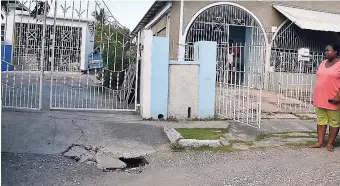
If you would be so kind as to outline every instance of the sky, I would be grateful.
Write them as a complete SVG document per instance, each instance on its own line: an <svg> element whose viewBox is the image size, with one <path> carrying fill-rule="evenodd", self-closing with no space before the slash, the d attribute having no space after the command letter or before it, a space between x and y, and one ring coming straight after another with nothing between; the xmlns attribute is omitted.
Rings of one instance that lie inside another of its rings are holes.
<svg viewBox="0 0 340 186"><path fill-rule="evenodd" d="M104 0L105 3L112 14L120 24L132 30L133 30L138 23L142 18L151 6L155 0ZM77 10L82 10L77 12L83 12L81 19L87 19L88 17L92 18L91 14L95 9L99 10L99 7L105 7L106 12L107 10L103 2L101 3L102 0L57 0L57 17L64 17L76 19L80 18L76 14ZM21 0L21 2L27 7L32 10L35 6L35 2L32 0ZM55 6L56 0L48 0L51 8L48 15L53 17L55 10ZM68 9L64 16L63 9ZM97 5L99 1L100 5Z"/></svg>
<svg viewBox="0 0 340 186"><path fill-rule="evenodd" d="M131 31L135 27L145 14L149 8L150 8L154 1L154 0L145 1L139 0L140 1L134 0L135 1L127 0L123 1L111 0L106 0L106 3L114 17L123 25L130 29ZM128 12L128 10L130 11L132 12Z"/></svg>

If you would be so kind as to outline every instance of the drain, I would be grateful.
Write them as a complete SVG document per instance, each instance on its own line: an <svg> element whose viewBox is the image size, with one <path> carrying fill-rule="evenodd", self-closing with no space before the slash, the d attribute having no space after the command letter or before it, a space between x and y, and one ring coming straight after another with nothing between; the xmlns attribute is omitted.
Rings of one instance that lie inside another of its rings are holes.
<svg viewBox="0 0 340 186"><path fill-rule="evenodd" d="M141 157L126 158L122 157L118 159L123 162L127 165L125 169L129 169L134 168L141 167L146 165L149 164L147 160L143 157L139 156Z"/></svg>

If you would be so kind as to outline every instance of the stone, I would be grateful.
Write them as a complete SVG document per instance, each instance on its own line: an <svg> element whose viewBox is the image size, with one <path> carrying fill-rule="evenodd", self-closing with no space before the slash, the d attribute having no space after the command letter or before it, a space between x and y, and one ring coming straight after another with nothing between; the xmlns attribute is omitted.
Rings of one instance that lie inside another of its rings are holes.
<svg viewBox="0 0 340 186"><path fill-rule="evenodd" d="M245 144L241 143L234 143L232 146L233 149L242 150L248 150L249 148L249 146Z"/></svg>
<svg viewBox="0 0 340 186"><path fill-rule="evenodd" d="M127 165L123 162L117 158L113 157L112 156L108 154L98 153L96 156L97 163L97 167L101 169L121 169L126 168Z"/></svg>
<svg viewBox="0 0 340 186"><path fill-rule="evenodd" d="M95 154L94 153L94 152L86 150L86 149L80 146L74 146L68 151L63 154L64 156L72 158L78 160L78 162L86 162L88 160L93 158Z"/></svg>
<svg viewBox="0 0 340 186"><path fill-rule="evenodd" d="M221 137L223 138L219 138L221 139L219 140L222 145L224 146L228 146L230 144L228 139Z"/></svg>
<svg viewBox="0 0 340 186"><path fill-rule="evenodd" d="M164 127L164 131L171 143L174 143L179 142L177 141L183 138L183 136L173 128L170 128Z"/></svg>
<svg viewBox="0 0 340 186"><path fill-rule="evenodd" d="M178 142L178 144L185 148L192 148L205 146L212 147L217 147L222 146L219 140L205 140L189 139L180 139Z"/></svg>
<svg viewBox="0 0 340 186"><path fill-rule="evenodd" d="M89 165L96 165L97 163L93 161L86 161L85 163Z"/></svg>

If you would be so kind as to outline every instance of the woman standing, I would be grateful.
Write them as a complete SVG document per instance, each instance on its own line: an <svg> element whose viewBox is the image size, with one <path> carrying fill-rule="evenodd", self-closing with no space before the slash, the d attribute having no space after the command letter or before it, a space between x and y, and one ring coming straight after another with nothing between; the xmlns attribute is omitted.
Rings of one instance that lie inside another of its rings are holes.
<svg viewBox="0 0 340 186"><path fill-rule="evenodd" d="M317 127L318 143L310 147L319 148L324 145L324 139L327 128L327 125L329 125L329 137L327 146L327 150L333 152L334 150L334 142L339 132L340 122L340 111L339 107L340 103L340 62L339 53L340 49L338 45L333 44L326 47L325 54L327 59L322 62L319 67L316 74L317 79L316 84L314 91L314 99L313 99L317 116Z"/></svg>

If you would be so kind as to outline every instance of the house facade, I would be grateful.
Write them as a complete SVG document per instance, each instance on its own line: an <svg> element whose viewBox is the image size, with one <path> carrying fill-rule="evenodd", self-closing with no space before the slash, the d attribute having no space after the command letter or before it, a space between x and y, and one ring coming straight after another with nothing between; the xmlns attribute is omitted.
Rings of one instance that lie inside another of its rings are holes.
<svg viewBox="0 0 340 186"><path fill-rule="evenodd" d="M340 43L340 23L339 18L340 10L340 4L328 1L289 1L285 2L279 1L180 1L156 1L136 27L132 33L138 35L142 38L142 31L150 28L155 36L160 36L169 37L170 43L170 57L174 59L184 59L189 57L186 52L190 51L190 45L198 41L216 41L219 47L237 45L243 47L247 45L262 45L264 49L272 51L267 53L264 66L267 72L282 70L288 72L293 71L295 67L288 64L300 48L308 48L314 57L314 61L321 60L324 47L329 43ZM248 61L247 56L241 55L244 59L241 61ZM283 61L278 61L280 57L287 59ZM315 70L315 63L312 70ZM222 53L220 58L223 58Z"/></svg>
<svg viewBox="0 0 340 186"><path fill-rule="evenodd" d="M324 58L324 50L326 45L330 43L340 43L340 4L328 1L188 1L183 0L179 1L156 1L131 33L137 36L139 45L139 60L143 64L146 58L143 53L149 41L145 41L145 33L152 32L153 36L164 37L168 38L170 64L169 77L172 77L173 69L172 60L178 61L183 66L176 66L177 72L183 69L186 64L197 61L196 57L202 54L195 54L195 51L207 52L195 49L195 43L202 41L214 42L217 46L216 63L215 114L238 120L237 118L249 118L253 115L257 115L255 120L259 121L261 117L261 112L299 112L308 113L313 112L312 97L312 92L316 79L315 75L317 67ZM198 102L194 100L184 106L195 110L193 104ZM186 71L186 76L191 77L192 65ZM187 80L187 85L181 87L189 87L196 82ZM169 94L169 102L170 106L173 98ZM171 80L168 88L172 90Z"/></svg>
<svg viewBox="0 0 340 186"><path fill-rule="evenodd" d="M47 16L46 20L45 37L46 38L44 48L45 52L44 65L44 70L48 71L51 70L52 61L51 60L53 56L54 60L54 69L60 71L69 71L80 70L84 71L88 69L88 55L92 52L94 45L95 26L92 21L77 19L79 18L65 18L61 17ZM42 17L33 18L30 14L28 9L24 7L13 9L15 8L11 7L8 13L1 12L3 16L1 24L2 29L1 38L2 50L8 50L2 53L7 54L2 57L2 63L5 63L11 67L6 68L3 70L12 69L15 65L17 70L38 70L40 63L40 57L42 49L43 25L44 25ZM52 55L52 50L55 53ZM6 66L5 64L1 66Z"/></svg>
<svg viewBox="0 0 340 186"><path fill-rule="evenodd" d="M340 4L329 1L289 1L285 2L279 1L183 1L156 1L152 6L133 31L132 33L136 35L145 29L151 29L155 36L165 36L169 37L171 45L185 44L189 38L186 38L191 28L195 23L195 19L201 15L201 17L206 16L206 24L213 24L224 23L233 26L258 27L260 34L262 34L267 43L271 43L277 39L277 33L281 32L289 26L293 27L297 26L301 29L296 23L291 24L292 20L281 12L288 11L287 14L298 14L298 10L311 10L307 12L313 15L313 12L322 12L330 16L335 14L340 15ZM320 29L314 23L314 28L306 28L310 31L323 31L322 27L326 24L331 24L335 27L340 27L335 24L339 22L334 16L332 20L324 20L323 26L319 25ZM327 36L334 42L340 42L339 33L338 28L331 30L323 30L331 32ZM181 47L174 47L170 46L170 55L178 54ZM282 9L282 7L291 7L295 8L294 10ZM241 23L247 20L255 23ZM312 17L309 22L313 21ZM237 24L237 20L241 21ZM314 19L314 22L318 21Z"/></svg>

